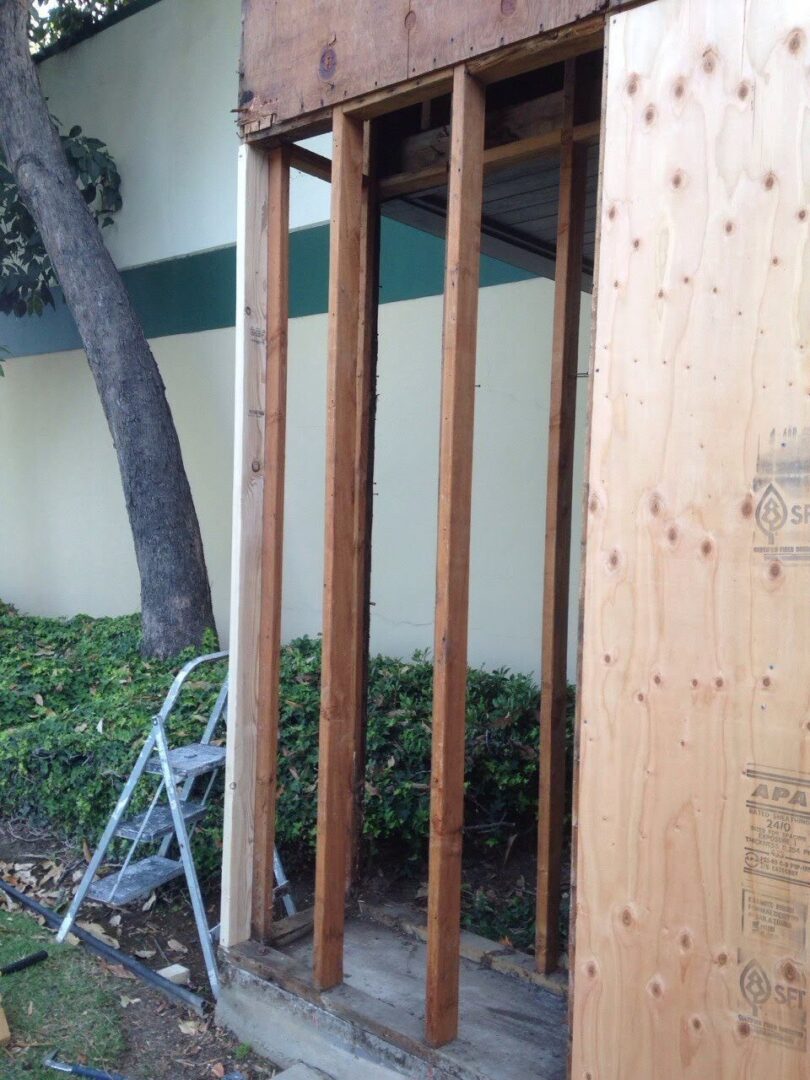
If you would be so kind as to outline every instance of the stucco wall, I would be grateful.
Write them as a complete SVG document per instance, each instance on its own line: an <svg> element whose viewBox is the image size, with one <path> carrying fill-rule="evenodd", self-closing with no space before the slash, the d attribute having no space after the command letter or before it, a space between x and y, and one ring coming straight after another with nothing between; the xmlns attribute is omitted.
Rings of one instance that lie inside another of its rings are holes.
<svg viewBox="0 0 810 1080"><path fill-rule="evenodd" d="M124 613L138 606L138 579L113 447L82 352L9 360L0 394L0 596L29 612L58 615ZM544 528L551 282L540 280L482 289L475 434L470 653L475 662L535 671L538 657ZM377 461L375 471L372 648L403 655L431 645L435 565L439 411L441 298L431 297L381 307ZM177 425L202 528L219 626L226 637L229 581L234 332L229 329L162 338L153 342ZM326 316L318 315L291 321L284 636L319 632L321 611L324 471ZM576 476L581 479L585 380L581 380ZM577 582L572 582L572 628L575 624ZM579 543L579 501L577 497L575 544Z"/></svg>
<svg viewBox="0 0 810 1080"><path fill-rule="evenodd" d="M235 229L237 135L235 119L241 28L241 0L163 0L39 65L40 80L54 114L67 127L80 123L86 133L106 141L120 169L123 185L124 207L104 236L119 267L128 267L234 243ZM292 226L296 228L329 219L328 186L296 172L292 205ZM320 139L318 149L325 153L329 140Z"/></svg>

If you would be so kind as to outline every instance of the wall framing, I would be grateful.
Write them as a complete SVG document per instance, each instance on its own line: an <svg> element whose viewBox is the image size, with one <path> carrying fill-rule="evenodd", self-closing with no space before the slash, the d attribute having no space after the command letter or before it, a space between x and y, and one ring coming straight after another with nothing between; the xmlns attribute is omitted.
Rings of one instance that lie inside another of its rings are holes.
<svg viewBox="0 0 810 1080"><path fill-rule="evenodd" d="M484 4L464 25L465 59L445 51L400 71L401 40L391 33L364 74L342 62L365 47L349 20L330 37L297 20L288 51L339 66L326 91L305 70L296 105L277 87L259 35L246 52L242 109L240 348L233 624L236 643L223 892L223 945L270 936L266 850L273 823L262 803L273 770L272 752L249 777L256 746L273 747L274 709L253 645L279 590L265 581L272 516L261 523L262 475L284 452L264 429L281 387L280 307L266 268L282 250L267 239L267 154L333 181L324 651L314 985L322 990L341 983L345 895L352 881L361 812L375 353L376 228L380 196L421 190L449 175L429 900L426 1041L440 1047L458 1032L458 907L462 804L471 453L480 189L486 170L547 151L562 160L545 571L537 967L547 974L557 962L563 799L553 782L564 764L565 637L572 470L571 438L580 270L584 146L604 132L591 416L576 791L576 947L572 949L573 1077L631 1080L660 1076L799 1080L807 1071L806 929L810 881L789 842L763 847L762 820L803 830L805 818L778 803L810 791L810 722L802 660L810 645L804 550L793 506L810 505L807 282L810 14L798 0L659 0L610 5L603 121L581 120L576 103L576 56L600 42L607 3L595 0L515 0L524 30L492 42ZM565 109L558 128L488 148L483 141L486 85L565 59ZM452 139L448 156L427 168L380 176L375 149L379 117L452 93ZM329 126L335 133L333 163L291 145L293 139ZM263 0L247 0L245 17L278 31ZM403 14L395 2L364 0L363 17ZM419 25L421 6L414 0L403 7L408 35ZM265 507L277 497L280 474L264 494ZM768 923L769 902L787 914ZM267 358L274 368L264 409Z"/></svg>

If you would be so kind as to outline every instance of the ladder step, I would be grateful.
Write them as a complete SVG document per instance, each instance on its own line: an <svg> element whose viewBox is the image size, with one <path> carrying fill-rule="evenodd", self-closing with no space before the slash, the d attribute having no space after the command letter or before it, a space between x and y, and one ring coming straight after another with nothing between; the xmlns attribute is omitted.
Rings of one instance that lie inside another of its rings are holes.
<svg viewBox="0 0 810 1080"><path fill-rule="evenodd" d="M169 764L176 779L183 779L209 773L225 765L226 747L197 743L182 746L169 751ZM160 759L156 754L147 762L146 771L155 774L162 773Z"/></svg>
<svg viewBox="0 0 810 1080"><path fill-rule="evenodd" d="M123 876L120 871L93 882L87 894L90 899L100 902L120 906L149 896L153 890L184 874L183 862L156 856L151 856L142 860L130 864Z"/></svg>
<svg viewBox="0 0 810 1080"><path fill-rule="evenodd" d="M157 840L174 832L174 824L169 805L161 805L155 807L149 815L149 821L140 835L142 843ZM116 831L116 835L134 840L138 837L140 829L149 811L144 811L129 819L122 821ZM181 802L183 816L187 826L196 822L205 814L206 806L199 802Z"/></svg>

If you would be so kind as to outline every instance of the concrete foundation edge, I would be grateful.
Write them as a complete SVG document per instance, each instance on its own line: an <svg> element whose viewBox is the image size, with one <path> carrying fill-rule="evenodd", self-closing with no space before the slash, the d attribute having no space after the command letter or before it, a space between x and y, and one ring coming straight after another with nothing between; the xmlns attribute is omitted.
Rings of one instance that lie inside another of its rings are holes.
<svg viewBox="0 0 810 1080"><path fill-rule="evenodd" d="M437 1071L435 1067L358 1026L249 973L226 964L221 992L216 1011L217 1022L233 1031L241 1040L282 1068L289 1068L300 1062L325 1073L334 1080L400 1080L403 1076L419 1080L450 1080L450 1074Z"/></svg>

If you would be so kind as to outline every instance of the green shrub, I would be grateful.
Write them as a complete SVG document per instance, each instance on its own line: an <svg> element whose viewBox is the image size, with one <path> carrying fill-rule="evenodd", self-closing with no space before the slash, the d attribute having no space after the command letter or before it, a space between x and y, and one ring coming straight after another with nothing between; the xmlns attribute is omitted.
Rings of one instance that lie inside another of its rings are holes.
<svg viewBox="0 0 810 1080"><path fill-rule="evenodd" d="M146 661L139 654L139 618L93 619L83 616L68 621L20 616L13 608L0 604L0 805L5 816L23 815L74 836L85 836L92 845L107 819L175 672L191 653L167 662ZM365 802L365 837L369 846L395 844L399 858L419 859L425 852L429 821L430 738L432 667L426 656L418 653L410 662L375 656L370 665ZM473 669L469 672L466 753L466 822L478 842L502 846L516 830L531 827L537 804L538 690L530 678L508 672ZM278 841L287 854L302 857L313 851L316 820L320 641L304 637L284 647L282 663ZM185 703L172 720L172 742L198 739L224 673L224 663L191 680ZM217 811L204 831L205 866L216 869L221 802L216 799Z"/></svg>

